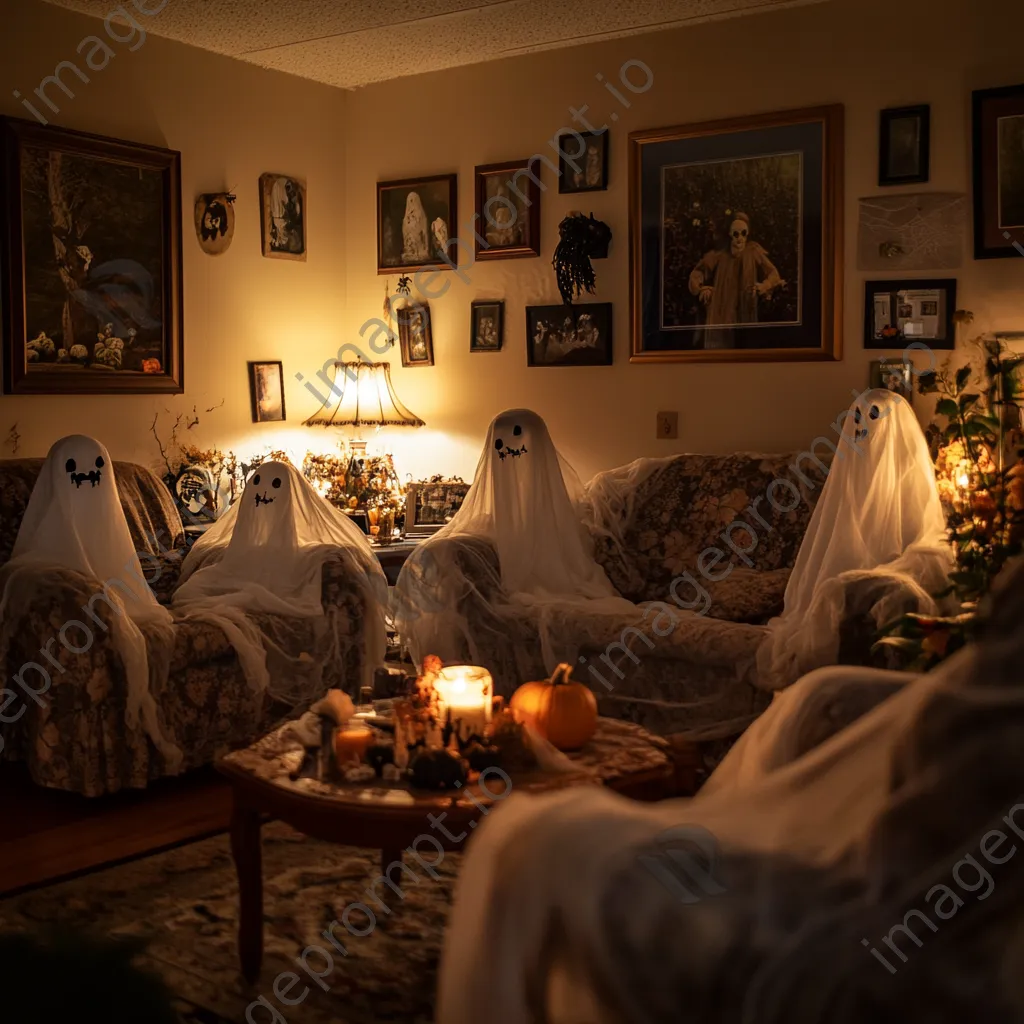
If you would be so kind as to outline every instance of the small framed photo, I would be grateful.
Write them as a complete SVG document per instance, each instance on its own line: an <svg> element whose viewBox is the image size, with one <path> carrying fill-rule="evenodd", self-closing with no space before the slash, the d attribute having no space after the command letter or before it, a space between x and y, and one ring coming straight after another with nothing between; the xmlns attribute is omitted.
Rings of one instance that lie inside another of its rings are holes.
<svg viewBox="0 0 1024 1024"><path fill-rule="evenodd" d="M457 199L457 173L377 183L377 226L378 274L388 274L397 271L412 271L431 267L450 268L458 263L458 248L452 244L458 208Z"/></svg>
<svg viewBox="0 0 1024 1024"><path fill-rule="evenodd" d="M973 163L974 259L1018 257L1024 242L1024 84L1011 86L975 91L972 95L972 141Z"/></svg>
<svg viewBox="0 0 1024 1024"><path fill-rule="evenodd" d="M430 310L428 304L417 302L398 308L395 313L398 324L402 363L403 367L434 366L434 360Z"/></svg>
<svg viewBox="0 0 1024 1024"><path fill-rule="evenodd" d="M501 350L503 340L504 318L504 301L477 300L471 303L471 325L470 352L496 352Z"/></svg>
<svg viewBox="0 0 1024 1024"><path fill-rule="evenodd" d="M252 413L252 422L261 422L284 421L286 417L282 361L257 362L249 361L248 366Z"/></svg>
<svg viewBox="0 0 1024 1024"><path fill-rule="evenodd" d="M564 133L558 136L559 160L559 194L570 194L606 190L608 186L609 142L609 129L599 132Z"/></svg>
<svg viewBox="0 0 1024 1024"><path fill-rule="evenodd" d="M448 480L439 477L428 481L408 484L406 492L406 517L405 534L432 534L447 524L460 509L471 486L460 479Z"/></svg>
<svg viewBox="0 0 1024 1024"><path fill-rule="evenodd" d="M588 303L574 306L555 305L527 307L527 366L597 366L611 365L613 360L612 339L612 303Z"/></svg>
<svg viewBox="0 0 1024 1024"><path fill-rule="evenodd" d="M870 387L885 389L899 394L909 402L913 400L913 364L900 358L884 358L870 363Z"/></svg>
<svg viewBox="0 0 1024 1024"><path fill-rule="evenodd" d="M260 179L260 188L263 255L268 258L275 258L305 261L307 249L306 228L306 185L298 179L276 174L263 174Z"/></svg>
<svg viewBox="0 0 1024 1024"><path fill-rule="evenodd" d="M477 260L536 257L540 255L540 199L541 195L540 160L522 160L478 166L475 170L475 210L478 227L475 233L475 256Z"/></svg>
<svg viewBox="0 0 1024 1024"><path fill-rule="evenodd" d="M907 281L868 281L865 287L865 323L864 346L868 349L902 349L914 342L932 349L953 349L955 345L955 328L952 315L956 308L956 279L935 279Z"/></svg>
<svg viewBox="0 0 1024 1024"><path fill-rule="evenodd" d="M930 108L927 104L882 110L880 118L879 171L879 186L888 186L927 182L929 178L930 134Z"/></svg>

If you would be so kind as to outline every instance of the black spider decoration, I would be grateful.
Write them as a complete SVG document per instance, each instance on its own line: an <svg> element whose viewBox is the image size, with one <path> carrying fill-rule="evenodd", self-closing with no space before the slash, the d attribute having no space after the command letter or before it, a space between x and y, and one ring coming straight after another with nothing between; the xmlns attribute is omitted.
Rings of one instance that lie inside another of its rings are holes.
<svg viewBox="0 0 1024 1024"><path fill-rule="evenodd" d="M595 292L596 278L591 259L607 257L612 232L608 225L591 216L575 213L566 217L559 226L560 239L552 260L560 293L565 304L571 306L575 297Z"/></svg>

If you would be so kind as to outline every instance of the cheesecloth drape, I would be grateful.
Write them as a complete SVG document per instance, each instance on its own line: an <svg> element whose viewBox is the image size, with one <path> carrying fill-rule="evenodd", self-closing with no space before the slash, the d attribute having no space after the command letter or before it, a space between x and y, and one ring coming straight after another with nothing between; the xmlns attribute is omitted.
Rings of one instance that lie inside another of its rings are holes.
<svg viewBox="0 0 1024 1024"><path fill-rule="evenodd" d="M640 616L636 606L619 597L592 553L592 544L581 519L582 488L573 470L557 452L542 418L531 410L515 409L498 414L489 426L472 485L460 510L435 536L420 545L404 565L396 587L396 626L417 662L431 652L448 661L477 656L482 632L505 633L509 619L532 624L540 634L544 664L550 672L558 662L576 660L576 641L587 628L587 614L632 620ZM476 607L472 623L465 613L468 603ZM497 567L490 554L496 551Z"/></svg>
<svg viewBox="0 0 1024 1024"><path fill-rule="evenodd" d="M0 569L0 663L4 663L10 639L21 622L20 613L41 598L49 600L63 578L75 586L68 573L84 577L96 596L84 607L74 633L75 649L61 634L60 640L71 654L81 653L76 648L85 637L87 650L107 627L94 609L101 602L111 610L110 643L121 659L127 687L126 720L129 729L143 728L174 773L181 761L181 751L164 731L151 688L151 677L167 676L174 639L171 614L159 605L145 578L122 510L112 461L104 445L90 437L75 434L54 442L37 478L8 563Z"/></svg>
<svg viewBox="0 0 1024 1024"><path fill-rule="evenodd" d="M889 1024L906 1019L952 1024L968 1019L1000 1024L1021 1019L1024 874L1011 863L982 901L969 866L954 874L966 851L978 854L988 830L1001 827L1012 841L1024 837L1024 694L1019 669L1024 652L1024 574L1018 566L981 643L964 649L933 672L899 691L809 754L745 787L646 806L601 789L580 788L543 796L512 793L483 821L466 853L445 935L437 1018L438 1024L525 1024L542 1018L553 1024L674 1024L681 1019L710 1024ZM588 1003L592 1016L542 1013L555 979L573 977L576 1006ZM922 940L915 945L899 929L912 907L938 920L913 929ZM955 919L936 886L957 886L967 906ZM887 935L903 948L899 957L883 942ZM889 967L873 955L888 953Z"/></svg>
<svg viewBox="0 0 1024 1024"><path fill-rule="evenodd" d="M291 464L268 460L255 469L238 501L196 542L183 563L180 585L173 596L172 608L183 617L210 622L223 630L237 653L251 687L292 703L311 692L310 681L322 678L324 658L336 658L352 628L346 613L322 605L322 566L328 559L343 557L366 600L365 634L368 642L361 685L372 684L373 670L384 661L387 582L367 538L349 518L321 497ZM296 644L308 649L311 623L315 656L307 649L295 651Z"/></svg>
<svg viewBox="0 0 1024 1024"><path fill-rule="evenodd" d="M932 614L938 609L932 596L944 587L953 561L932 462L923 433L909 403L889 390L871 389L854 401L843 421L843 438L800 548L785 594L783 615L772 620L757 657L761 686L776 689L789 685L814 668L836 663L840 629L849 585L860 580L887 581L870 611L879 629L908 609Z"/></svg>

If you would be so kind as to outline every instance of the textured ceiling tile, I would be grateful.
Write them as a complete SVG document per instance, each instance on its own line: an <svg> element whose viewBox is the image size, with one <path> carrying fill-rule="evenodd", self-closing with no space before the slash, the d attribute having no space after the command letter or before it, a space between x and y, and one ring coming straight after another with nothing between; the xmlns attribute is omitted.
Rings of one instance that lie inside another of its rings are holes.
<svg viewBox="0 0 1024 1024"><path fill-rule="evenodd" d="M147 32L334 86L350 88L396 78L515 55L665 29L689 22L825 0L598 0L417 0L412 17L398 18L395 5L369 0L171 0L155 15L143 18ZM53 4L101 18L110 14L113 0L44 0ZM146 0L147 8L158 6L160 0Z"/></svg>

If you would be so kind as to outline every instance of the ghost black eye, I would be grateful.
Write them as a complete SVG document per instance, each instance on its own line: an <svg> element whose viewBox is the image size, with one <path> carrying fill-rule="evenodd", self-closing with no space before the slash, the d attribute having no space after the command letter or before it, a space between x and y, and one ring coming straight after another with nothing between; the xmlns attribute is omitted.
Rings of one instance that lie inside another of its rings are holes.
<svg viewBox="0 0 1024 1024"><path fill-rule="evenodd" d="M281 478L275 478L272 482L272 488L280 488L281 484Z"/></svg>
<svg viewBox="0 0 1024 1024"><path fill-rule="evenodd" d="M256 474L253 479L253 483L258 486L260 482L260 475Z"/></svg>
<svg viewBox="0 0 1024 1024"><path fill-rule="evenodd" d="M862 416L860 408L855 409L855 423L859 424L862 420Z"/></svg>
<svg viewBox="0 0 1024 1024"><path fill-rule="evenodd" d="M878 405L873 405L870 410L869 414L871 419L874 420L879 418L880 412Z"/></svg>
<svg viewBox="0 0 1024 1024"><path fill-rule="evenodd" d="M74 473L76 470L76 463L74 459L68 459L65 466L65 471L68 473Z"/></svg>
<svg viewBox="0 0 1024 1024"><path fill-rule="evenodd" d="M520 425L515 425L513 432L514 436L520 436L522 433L522 429Z"/></svg>
<svg viewBox="0 0 1024 1024"><path fill-rule="evenodd" d="M494 446L496 450L501 450L503 446L502 439L499 438L495 440Z"/></svg>
<svg viewBox="0 0 1024 1024"><path fill-rule="evenodd" d="M98 456L95 461L95 466L98 468L103 468L104 464L104 460L102 456Z"/></svg>

